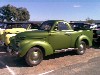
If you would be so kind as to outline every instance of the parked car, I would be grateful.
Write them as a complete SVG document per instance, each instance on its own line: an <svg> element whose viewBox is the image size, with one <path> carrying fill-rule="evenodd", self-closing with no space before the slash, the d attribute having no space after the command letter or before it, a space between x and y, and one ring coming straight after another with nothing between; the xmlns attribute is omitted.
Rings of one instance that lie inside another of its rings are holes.
<svg viewBox="0 0 100 75"><path fill-rule="evenodd" d="M96 29L93 29L93 34L94 32L93 37L93 43L95 43L100 42L100 25L98 25Z"/></svg>
<svg viewBox="0 0 100 75"><path fill-rule="evenodd" d="M4 22L4 26L5 30L3 32L2 37L2 41L1 39L2 43L3 44L4 44L8 52L9 51L11 50L9 50L10 38L14 36L18 33L22 32L27 31L37 30L39 26L40 23L41 25L41 22L37 21L33 21L35 22Z"/></svg>
<svg viewBox="0 0 100 75"><path fill-rule="evenodd" d="M50 55L55 53L64 52L71 50L75 50L76 53L80 55L84 54L86 50L86 48L92 46L93 35L93 31L89 29L82 30L82 29L77 30L73 30L69 23L65 22L67 21L59 20L49 20L44 22L43 22L40 27L39 30L33 31L29 31L18 33L15 37L15 39L12 39L11 42L12 49L17 55L18 53L18 57L22 57L25 58L26 63L30 66L34 66L40 64L43 59L44 56Z"/></svg>
<svg viewBox="0 0 100 75"><path fill-rule="evenodd" d="M91 25L92 24L82 23L70 23L72 28L75 30L90 30L91 28L90 29Z"/></svg>
<svg viewBox="0 0 100 75"><path fill-rule="evenodd" d="M91 24L90 29L96 29L97 27L97 25L95 24Z"/></svg>

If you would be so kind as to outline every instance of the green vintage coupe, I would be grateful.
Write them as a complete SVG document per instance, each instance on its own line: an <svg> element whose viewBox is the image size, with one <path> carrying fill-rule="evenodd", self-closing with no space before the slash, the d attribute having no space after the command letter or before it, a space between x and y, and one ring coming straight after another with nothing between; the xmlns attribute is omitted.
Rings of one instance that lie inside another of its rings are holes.
<svg viewBox="0 0 100 75"><path fill-rule="evenodd" d="M92 46L93 32L92 30L88 29L83 29L83 30L81 29L73 30L70 25L70 24L65 21L61 20L50 20L43 22L40 27L39 30L33 31L28 31L20 33L19 33L14 37L16 38L11 40L11 44L13 51L15 51L18 56L20 57L24 57L27 64L31 66L33 66L37 65L43 60L43 56L51 55L52 54L56 53L63 52L71 50L75 50L77 54L81 55L85 53L86 48Z"/></svg>

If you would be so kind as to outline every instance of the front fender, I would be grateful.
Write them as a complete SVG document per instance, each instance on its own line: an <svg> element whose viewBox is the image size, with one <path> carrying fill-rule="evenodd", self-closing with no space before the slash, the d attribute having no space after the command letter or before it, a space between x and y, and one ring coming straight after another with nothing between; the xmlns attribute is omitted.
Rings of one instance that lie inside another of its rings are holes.
<svg viewBox="0 0 100 75"><path fill-rule="evenodd" d="M40 41L34 40L36 41L29 40L31 41L27 41L27 43L23 43L26 41L21 42L24 44L20 45L19 57L23 57L28 51L29 49L35 46L40 46L44 48L45 52L45 56L52 54L53 54L53 50L50 44L44 41Z"/></svg>
<svg viewBox="0 0 100 75"><path fill-rule="evenodd" d="M88 41L88 45L91 46L92 46L92 40L88 39L90 38L85 35L82 35L78 37L76 41L76 48L78 48L80 43L80 42L85 40Z"/></svg>

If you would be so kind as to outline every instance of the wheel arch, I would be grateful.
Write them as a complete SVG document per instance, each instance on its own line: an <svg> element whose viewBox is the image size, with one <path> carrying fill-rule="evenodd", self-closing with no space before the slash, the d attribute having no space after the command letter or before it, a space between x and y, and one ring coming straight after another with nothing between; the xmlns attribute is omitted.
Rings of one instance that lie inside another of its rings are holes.
<svg viewBox="0 0 100 75"><path fill-rule="evenodd" d="M79 43L82 41L84 41L86 43L86 47L89 48L91 45L92 47L92 42L86 35L82 35L78 37L75 44L75 47L79 47Z"/></svg>

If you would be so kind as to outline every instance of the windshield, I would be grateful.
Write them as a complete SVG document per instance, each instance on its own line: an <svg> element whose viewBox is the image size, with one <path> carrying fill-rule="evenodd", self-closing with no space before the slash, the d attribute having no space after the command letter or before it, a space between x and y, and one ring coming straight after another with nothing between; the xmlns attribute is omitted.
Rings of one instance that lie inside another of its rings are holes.
<svg viewBox="0 0 100 75"><path fill-rule="evenodd" d="M39 29L39 30L43 30L50 31L50 29L53 27L51 26L55 23L52 21L46 21L42 23Z"/></svg>

